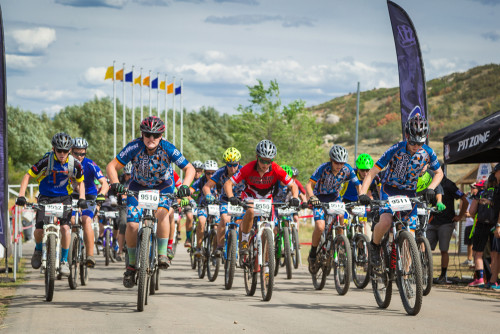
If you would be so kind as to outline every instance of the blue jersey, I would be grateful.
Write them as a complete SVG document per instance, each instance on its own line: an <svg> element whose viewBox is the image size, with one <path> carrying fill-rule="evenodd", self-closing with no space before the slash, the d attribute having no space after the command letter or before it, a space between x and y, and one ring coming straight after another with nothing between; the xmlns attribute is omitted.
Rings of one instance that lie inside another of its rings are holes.
<svg viewBox="0 0 500 334"><path fill-rule="evenodd" d="M349 181L346 189L343 195L342 194L342 198L351 201L357 201L358 199L358 194L355 183ZM370 184L369 190L373 192L371 193L378 191L377 186L380 182L380 178L376 175L372 181L371 186ZM357 177L359 176L358 174L358 170L354 168L354 171Z"/></svg>
<svg viewBox="0 0 500 334"><path fill-rule="evenodd" d="M381 170L388 166L382 178L381 183L387 185L403 190L415 191L417 187L418 178L426 164L429 164L429 169L434 171L440 168L440 164L434 151L429 146L424 145L412 156L406 149L407 145L407 141L401 141L387 150L375 164Z"/></svg>
<svg viewBox="0 0 500 334"><path fill-rule="evenodd" d="M85 157L81 163L83 168L84 176L85 191L86 195L96 195L98 194L96 186L94 182L94 178L98 180L104 177L103 173L96 163L89 159Z"/></svg>
<svg viewBox="0 0 500 334"><path fill-rule="evenodd" d="M285 185L280 182L279 183L277 187L277 192L274 196L273 194L273 201L278 202L285 202L287 197L288 191L288 186Z"/></svg>
<svg viewBox="0 0 500 334"><path fill-rule="evenodd" d="M336 175L334 175L332 169L331 162L326 162L319 166L310 178L315 184L313 191L314 195L318 197L323 202L334 200L339 197L339 192L344 182L349 181L353 182L356 185L361 185L351 166L346 163Z"/></svg>
<svg viewBox="0 0 500 334"><path fill-rule="evenodd" d="M200 195L198 196L197 203L200 206L206 206L207 204L205 200L205 196L203 192L202 193L202 189L208 181L205 174L191 185L191 188L193 188L195 192L199 192ZM210 190L212 195L217 198L217 191L216 187L212 187Z"/></svg>
<svg viewBox="0 0 500 334"><path fill-rule="evenodd" d="M131 161L132 163L132 180L141 186L151 188L165 188L174 186L173 175L173 170L170 163L174 163L181 169L188 165L188 161L174 145L162 138L156 150L152 155L148 155L142 138L137 138L128 144L116 157L117 161L124 166Z"/></svg>
<svg viewBox="0 0 500 334"><path fill-rule="evenodd" d="M220 168L212 175L211 180L216 183L216 188L221 189L220 200L223 202L227 202L228 198L225 192L223 187L226 181L230 179L227 170L227 165ZM246 184L243 180L240 184L233 184L233 195L236 197L240 197L241 193L245 188ZM235 174L243 167L240 164Z"/></svg>

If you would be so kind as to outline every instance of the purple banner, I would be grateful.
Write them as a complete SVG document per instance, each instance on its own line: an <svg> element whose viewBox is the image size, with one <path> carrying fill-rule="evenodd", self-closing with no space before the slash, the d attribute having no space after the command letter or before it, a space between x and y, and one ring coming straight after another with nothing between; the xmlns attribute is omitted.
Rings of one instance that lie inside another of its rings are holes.
<svg viewBox="0 0 500 334"><path fill-rule="evenodd" d="M10 243L10 239L8 213L8 180L7 176L8 168L7 137L7 121L6 98L6 86L5 63L5 52L4 43L3 24L1 6L0 8L0 47L1 51L0 60L0 211L0 242L7 250Z"/></svg>
<svg viewBox="0 0 500 334"><path fill-rule="evenodd" d="M388 0L387 2L394 38L397 56L399 76L400 95L401 105L401 116L403 140L405 139L404 132L404 125L409 117L419 113L427 119L427 105L425 76L421 53L416 31L411 20L406 12L398 5L393 2Z"/></svg>

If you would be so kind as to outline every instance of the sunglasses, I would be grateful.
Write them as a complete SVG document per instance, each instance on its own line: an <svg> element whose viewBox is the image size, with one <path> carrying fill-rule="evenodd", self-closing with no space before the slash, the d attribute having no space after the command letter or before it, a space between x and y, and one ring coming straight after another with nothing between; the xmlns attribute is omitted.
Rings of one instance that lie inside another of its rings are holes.
<svg viewBox="0 0 500 334"><path fill-rule="evenodd" d="M424 143L417 142L413 141L408 141L408 144L411 146L423 146Z"/></svg>
<svg viewBox="0 0 500 334"><path fill-rule="evenodd" d="M205 175L209 176L214 174L216 172L205 172Z"/></svg>
<svg viewBox="0 0 500 334"><path fill-rule="evenodd" d="M234 164L226 163L227 168L228 167L237 167L239 165L239 161L238 163L232 163Z"/></svg>
<svg viewBox="0 0 500 334"><path fill-rule="evenodd" d="M342 162L338 162L334 160L331 160L331 162L337 165L343 165L346 163Z"/></svg>
<svg viewBox="0 0 500 334"><path fill-rule="evenodd" d="M59 149L54 150L57 152L55 153L66 153L64 154L69 153L69 150Z"/></svg>
<svg viewBox="0 0 500 334"><path fill-rule="evenodd" d="M263 164L270 164L274 161L272 160L265 160L259 157L258 156L258 161L262 163Z"/></svg>
<svg viewBox="0 0 500 334"><path fill-rule="evenodd" d="M73 155L77 156L82 157L86 156L86 152L80 153L74 152Z"/></svg>
<svg viewBox="0 0 500 334"><path fill-rule="evenodd" d="M360 172L368 172L371 170L367 169L359 169Z"/></svg>
<svg viewBox="0 0 500 334"><path fill-rule="evenodd" d="M157 133L143 132L143 136L146 138L150 138L151 136L155 139L157 139L161 137L162 135L162 133Z"/></svg>

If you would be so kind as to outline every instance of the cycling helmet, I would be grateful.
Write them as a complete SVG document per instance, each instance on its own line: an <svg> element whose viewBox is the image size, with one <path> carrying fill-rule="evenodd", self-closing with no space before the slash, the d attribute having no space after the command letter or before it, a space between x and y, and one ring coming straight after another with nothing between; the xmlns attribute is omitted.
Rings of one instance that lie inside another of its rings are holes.
<svg viewBox="0 0 500 334"><path fill-rule="evenodd" d="M299 175L299 170L297 168L293 167L291 167L292 171L292 175L295 177Z"/></svg>
<svg viewBox="0 0 500 334"><path fill-rule="evenodd" d="M290 166L286 165L281 165L280 167L287 173L289 177L292 177L293 173L292 168Z"/></svg>
<svg viewBox="0 0 500 334"><path fill-rule="evenodd" d="M88 143L86 140L86 139L79 137L73 139L73 148L82 149L87 149L88 145Z"/></svg>
<svg viewBox="0 0 500 334"><path fill-rule="evenodd" d="M356 167L359 169L370 169L374 166L374 162L370 155L365 153L361 154L360 154L356 160Z"/></svg>
<svg viewBox="0 0 500 334"><path fill-rule="evenodd" d="M63 132L61 132L54 135L51 142L53 147L56 149L65 150L69 150L72 148L73 144L72 138L67 134Z"/></svg>
<svg viewBox="0 0 500 334"><path fill-rule="evenodd" d="M347 163L348 155L348 154L347 150L343 147L339 145L333 145L329 153L330 159L333 160L338 163Z"/></svg>
<svg viewBox="0 0 500 334"><path fill-rule="evenodd" d="M204 164L200 161L198 160L194 160L196 161L192 162L193 167L196 169L202 169L204 168Z"/></svg>
<svg viewBox="0 0 500 334"><path fill-rule="evenodd" d="M407 120L405 127L405 132L408 137L408 140L420 143L424 143L429 135L429 128L428 121L419 114L418 114L413 117Z"/></svg>
<svg viewBox="0 0 500 334"><path fill-rule="evenodd" d="M132 172L132 166L131 162L130 162L126 164L123 169L124 174L131 174Z"/></svg>
<svg viewBox="0 0 500 334"><path fill-rule="evenodd" d="M140 130L143 132L154 133L162 133L165 131L165 127L164 123L159 117L155 116L149 116L142 121L140 126Z"/></svg>
<svg viewBox="0 0 500 334"><path fill-rule="evenodd" d="M230 147L224 152L223 157L224 162L229 163L239 162L241 158L241 154L236 148L232 147Z"/></svg>
<svg viewBox="0 0 500 334"><path fill-rule="evenodd" d="M429 186L432 181L432 176L427 172L426 172L418 178L417 187L417 192L420 192L424 190Z"/></svg>
<svg viewBox="0 0 500 334"><path fill-rule="evenodd" d="M264 139L257 144L256 151L257 156L263 158L274 159L277 153L277 149L276 147L270 140Z"/></svg>
<svg viewBox="0 0 500 334"><path fill-rule="evenodd" d="M212 160L208 160L204 162L204 167L203 167L205 171L209 170L210 171L214 171L218 170L218 165L216 161Z"/></svg>

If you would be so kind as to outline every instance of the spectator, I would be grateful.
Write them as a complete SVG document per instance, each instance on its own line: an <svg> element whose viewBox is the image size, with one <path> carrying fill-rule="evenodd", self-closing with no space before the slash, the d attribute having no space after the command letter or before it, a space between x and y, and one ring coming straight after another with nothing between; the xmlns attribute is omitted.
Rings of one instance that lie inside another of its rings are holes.
<svg viewBox="0 0 500 334"><path fill-rule="evenodd" d="M500 209L500 162L494 168L488 180L495 184L496 184L493 195L494 216L494 220L496 223L494 230L493 236L491 236L492 240L491 247L491 276L490 281L485 284L485 287L500 291L500 286L497 281L499 271L500 267L500 219L499 215Z"/></svg>
<svg viewBox="0 0 500 334"><path fill-rule="evenodd" d="M465 216L466 218L465 223L465 227L463 240L464 244L467 248L467 259L461 264L464 266L472 267L474 266L472 246L472 236L471 234L474 223L474 217L470 213L470 206L473 200L477 198L479 193L482 189L484 185L484 179L471 185L471 191L467 197L467 200L469 204Z"/></svg>

